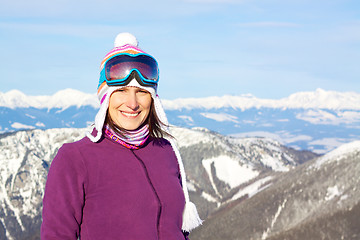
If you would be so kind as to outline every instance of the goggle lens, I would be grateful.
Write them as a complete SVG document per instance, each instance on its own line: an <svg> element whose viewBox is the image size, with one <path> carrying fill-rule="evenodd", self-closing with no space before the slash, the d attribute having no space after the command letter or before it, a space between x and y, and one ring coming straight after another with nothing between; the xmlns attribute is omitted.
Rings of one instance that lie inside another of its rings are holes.
<svg viewBox="0 0 360 240"><path fill-rule="evenodd" d="M105 75L107 80L112 82L117 80L124 81L127 79L133 70L137 70L141 74L142 80L150 84L156 84L159 78L158 67L156 60L151 57L147 55L138 55L134 56L126 55L118 55L107 62L105 66Z"/></svg>

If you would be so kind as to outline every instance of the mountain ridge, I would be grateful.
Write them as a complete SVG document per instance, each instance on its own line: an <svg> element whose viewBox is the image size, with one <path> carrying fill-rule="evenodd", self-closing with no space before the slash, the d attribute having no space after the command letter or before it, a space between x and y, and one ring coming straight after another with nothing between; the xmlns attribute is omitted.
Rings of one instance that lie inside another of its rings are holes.
<svg viewBox="0 0 360 240"><path fill-rule="evenodd" d="M318 89L313 92L299 92L281 100L260 99L250 95L164 100L162 102L170 124L176 126L189 128L200 127L218 132L224 135L240 137L271 137L292 148L314 151L318 153L325 153L344 143L350 142L360 138L360 94L352 92L337 92ZM0 93L0 132L17 131L21 129L44 129L68 127L73 128L83 128L92 124L98 111L99 104L95 94L88 94L72 89L65 89L51 96L28 96L16 90L5 93Z"/></svg>
<svg viewBox="0 0 360 240"><path fill-rule="evenodd" d="M347 92L327 91L319 88L314 91L294 93L285 98L277 99L268 99L258 98L250 94L245 94L237 96L228 95L199 98L180 98L172 100L163 99L162 101L165 109L170 110L188 109L193 108L214 109L227 107L245 110L251 108L259 108L263 107L270 108L286 108L323 109L340 110L351 109L360 110L360 93L352 92ZM61 90L54 94L49 96L28 96L18 90L12 90L5 93L0 92L0 106L12 108L26 107L45 108L67 108L71 106L78 106L76 107L87 106L98 107L98 101L95 93L91 94L68 88L68 89Z"/></svg>
<svg viewBox="0 0 360 240"><path fill-rule="evenodd" d="M174 127L171 132L178 141L179 150L182 156L187 175L187 183L192 201L197 204L198 210L202 218L205 218L223 204L237 199L243 195L239 191L240 187L253 179L261 182L265 178L264 173L283 172L301 164L303 160L309 160L318 155L311 153L306 153L290 149L271 139L258 139L254 138L242 139L236 139L205 130L193 130ZM0 239L32 239L30 236L38 236L41 220L42 197L48 170L55 155L63 143L76 141L85 136L86 128L62 128L43 130L39 129L0 134ZM254 184L247 188L247 192L253 194L259 190Z"/></svg>
<svg viewBox="0 0 360 240"><path fill-rule="evenodd" d="M204 129L193 130L175 127L171 130L177 141L187 174L187 183L191 199L195 203L202 218L206 220L203 225L191 233L191 239L222 239L226 240L243 239L275 239L279 240L328 239L358 239L350 236L360 236L356 223L359 216L360 191L356 186L360 184L358 174L360 167L360 141L355 141L344 145L320 157L316 154L290 149L271 139L259 138L234 138ZM42 130L38 129L0 134L0 205L0 239L39 239L39 227L41 223L41 202L47 171L58 149L63 143L80 140L88 129L79 129L63 128ZM345 220L339 225L337 219ZM328 234L331 228L333 236ZM320 234L327 234L325 239Z"/></svg>
<svg viewBox="0 0 360 240"><path fill-rule="evenodd" d="M360 239L360 230L358 226L358 220L360 216L360 191L358 187L360 183L358 175L360 168L360 141L355 141L344 145L320 157L309 161L289 171L275 175L264 185L265 189L254 195L247 195L223 206L212 214L203 225L193 231L192 238L199 240L210 240L214 239L235 240L245 239L282 240L325 239L329 240L348 239Z"/></svg>
<svg viewBox="0 0 360 240"><path fill-rule="evenodd" d="M99 106L96 94L92 94L84 93L80 91L68 88L68 89L61 90L52 95L30 96L25 95L24 93L18 90L12 90L5 93L0 92L0 106L7 107L12 109L21 108L27 108L31 107L36 108L47 108L45 109L58 108L65 109L74 106L78 107L85 106L91 106L95 108Z"/></svg>

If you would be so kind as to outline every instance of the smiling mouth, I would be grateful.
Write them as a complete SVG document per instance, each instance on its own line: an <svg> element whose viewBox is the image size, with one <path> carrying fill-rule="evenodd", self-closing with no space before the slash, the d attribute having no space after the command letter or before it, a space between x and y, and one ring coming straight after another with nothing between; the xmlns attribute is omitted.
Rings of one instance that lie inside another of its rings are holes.
<svg viewBox="0 0 360 240"><path fill-rule="evenodd" d="M133 113L121 112L122 114L128 117L135 117L139 115L141 113L139 112Z"/></svg>

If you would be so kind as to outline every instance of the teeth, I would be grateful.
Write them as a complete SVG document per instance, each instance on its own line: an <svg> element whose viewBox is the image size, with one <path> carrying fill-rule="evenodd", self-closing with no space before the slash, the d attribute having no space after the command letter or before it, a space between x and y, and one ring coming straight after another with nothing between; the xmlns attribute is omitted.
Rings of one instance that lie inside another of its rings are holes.
<svg viewBox="0 0 360 240"><path fill-rule="evenodd" d="M130 113L122 112L125 116L134 117L138 115L140 113Z"/></svg>

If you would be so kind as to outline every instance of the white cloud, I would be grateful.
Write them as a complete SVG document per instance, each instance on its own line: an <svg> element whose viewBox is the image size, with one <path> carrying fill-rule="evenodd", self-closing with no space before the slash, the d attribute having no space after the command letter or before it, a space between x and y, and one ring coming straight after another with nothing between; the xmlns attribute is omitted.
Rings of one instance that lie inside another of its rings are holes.
<svg viewBox="0 0 360 240"><path fill-rule="evenodd" d="M45 124L41 122L37 122L35 125L38 127L45 127Z"/></svg>
<svg viewBox="0 0 360 240"><path fill-rule="evenodd" d="M318 109L316 110L309 110L302 113L297 114L296 117L297 118L302 120L307 121L313 124L328 124L332 125L347 124L355 123L360 121L360 112L356 111L347 111L335 113L333 113L323 110Z"/></svg>
<svg viewBox="0 0 360 240"><path fill-rule="evenodd" d="M275 121L279 122L289 122L291 120L287 119L279 119Z"/></svg>
<svg viewBox="0 0 360 240"><path fill-rule="evenodd" d="M177 117L183 120L188 124L193 125L194 121L191 116L183 115L181 115Z"/></svg>
<svg viewBox="0 0 360 240"><path fill-rule="evenodd" d="M327 153L332 150L340 146L349 141L349 139L337 138L322 138L324 139L320 139L312 141L308 143L311 146L322 146L325 148L322 150L318 149L314 149L313 152L315 152L321 154ZM310 149L311 151L311 148Z"/></svg>
<svg viewBox="0 0 360 240"><path fill-rule="evenodd" d="M15 122L11 125L12 128L19 129L33 129L36 127L27 125L21 123Z"/></svg>
<svg viewBox="0 0 360 240"><path fill-rule="evenodd" d="M276 140L280 142L282 142L282 138L278 134L262 131L252 131L254 132L250 132L238 133L228 135L236 138L253 137L259 137L268 138Z"/></svg>

